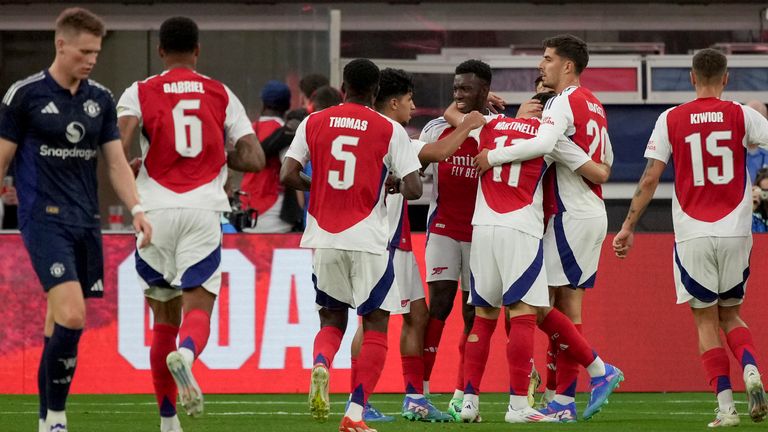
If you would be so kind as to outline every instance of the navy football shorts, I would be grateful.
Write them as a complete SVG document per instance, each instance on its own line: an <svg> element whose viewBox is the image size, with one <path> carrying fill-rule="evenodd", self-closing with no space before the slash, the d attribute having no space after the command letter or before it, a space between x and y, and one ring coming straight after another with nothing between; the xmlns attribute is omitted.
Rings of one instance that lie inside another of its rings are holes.
<svg viewBox="0 0 768 432"><path fill-rule="evenodd" d="M52 288L64 282L75 281L80 283L85 298L103 298L103 259L101 233L99 228L89 228L33 221L28 221L21 232L34 269L41 282L43 289L47 292Z"/></svg>

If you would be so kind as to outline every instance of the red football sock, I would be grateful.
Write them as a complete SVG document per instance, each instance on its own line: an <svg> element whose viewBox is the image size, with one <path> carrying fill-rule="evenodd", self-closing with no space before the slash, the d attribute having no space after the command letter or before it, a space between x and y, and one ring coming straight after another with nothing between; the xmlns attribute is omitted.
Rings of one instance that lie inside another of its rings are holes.
<svg viewBox="0 0 768 432"><path fill-rule="evenodd" d="M464 358L464 373L465 379L464 388L465 394L479 394L481 381L486 365L490 347L491 338L496 326L496 320L487 319L479 316L475 316L472 329L467 339Z"/></svg>
<svg viewBox="0 0 768 432"><path fill-rule="evenodd" d="M195 358L199 357L207 344L210 333L210 315L204 311L199 309L192 309L185 314L181 326L179 330L180 348L189 348L194 354Z"/></svg>
<svg viewBox="0 0 768 432"><path fill-rule="evenodd" d="M458 368L456 388L457 390L464 391L465 385L464 376L464 366L465 360L466 346L468 335L462 332L458 347L459 349L459 368Z"/></svg>
<svg viewBox="0 0 768 432"><path fill-rule="evenodd" d="M562 356L557 356L556 363L556 393L560 395L575 397L577 380L580 369L579 364L575 362L571 356L564 355ZM575 327L580 334L582 333L582 324L574 324Z"/></svg>
<svg viewBox="0 0 768 432"><path fill-rule="evenodd" d="M358 358L354 374L355 380L351 397L351 402L364 406L367 401L369 396L373 392L382 372L387 352L387 333L369 330L364 332L362 346Z"/></svg>
<svg viewBox="0 0 768 432"><path fill-rule="evenodd" d="M510 330L507 345L507 356L510 378L510 394L520 396L527 395L534 343L534 333L536 325L536 315L532 314L528 314L511 318L510 323Z"/></svg>
<svg viewBox="0 0 768 432"><path fill-rule="evenodd" d="M342 329L332 326L324 326L317 332L314 342L314 347L313 352L314 364L323 363L326 367L330 368L333 362L333 360L340 347L343 335Z"/></svg>
<svg viewBox="0 0 768 432"><path fill-rule="evenodd" d="M571 357L576 363L586 368L595 360L596 355L582 335L579 332L569 318L556 309L551 310L538 327L543 331L561 347L567 346L566 350L562 350L558 352L558 356L566 355Z"/></svg>
<svg viewBox="0 0 768 432"><path fill-rule="evenodd" d="M546 388L549 390L555 391L557 387L556 368L557 351L559 350L559 346L554 340L550 338L549 341L546 354Z"/></svg>
<svg viewBox="0 0 768 432"><path fill-rule="evenodd" d="M435 362L439 344L445 324L445 322L434 318L430 318L425 331L423 349L424 375L424 380L429 382Z"/></svg>
<svg viewBox="0 0 768 432"><path fill-rule="evenodd" d="M755 357L756 351L751 332L747 327L737 327L726 335L727 342L734 357L738 360L742 367L742 369L748 365L753 365L757 368L757 363Z"/></svg>
<svg viewBox="0 0 768 432"><path fill-rule="evenodd" d="M405 390L405 394L423 394L424 364L422 357L418 356L406 356L401 356L401 360L403 371Z"/></svg>
<svg viewBox="0 0 768 432"><path fill-rule="evenodd" d="M176 338L179 331L178 327L166 324L154 324L152 340L150 350L150 358L151 372L154 390L161 417L171 417L176 415L176 411L177 389L173 378L166 364L166 358L168 354L176 350Z"/></svg>
<svg viewBox="0 0 768 432"><path fill-rule="evenodd" d="M352 357L351 360L350 381L350 389L354 389L354 385L356 380L356 373L355 373L357 369L356 367L357 363L357 357Z"/></svg>
<svg viewBox="0 0 768 432"><path fill-rule="evenodd" d="M701 356L702 361L708 382L713 389L716 395L722 391L731 388L730 379L729 361L726 350L721 347L717 347L704 352Z"/></svg>

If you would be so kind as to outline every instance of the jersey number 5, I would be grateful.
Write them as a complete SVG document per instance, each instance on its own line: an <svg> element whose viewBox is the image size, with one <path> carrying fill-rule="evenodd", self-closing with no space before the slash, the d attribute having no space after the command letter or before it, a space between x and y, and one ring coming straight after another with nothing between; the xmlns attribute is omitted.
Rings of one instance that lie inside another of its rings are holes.
<svg viewBox="0 0 768 432"><path fill-rule="evenodd" d="M202 150L202 123L196 115L186 113L187 110L198 110L200 107L200 100L180 100L172 110L172 115L174 124L175 144L176 151L183 157L193 158L199 155ZM189 135L186 134L188 129Z"/></svg>
<svg viewBox="0 0 768 432"><path fill-rule="evenodd" d="M707 178L712 184L721 185L729 183L734 177L734 172L733 153L730 148L718 146L718 141L730 140L732 136L732 131L713 131L708 134L705 140L706 151L712 156L721 158L722 166L722 171L717 167L707 167ZM685 137L685 142L690 145L694 185L695 187L704 186L705 182L704 177L704 169L701 133L695 133Z"/></svg>
<svg viewBox="0 0 768 432"><path fill-rule="evenodd" d="M344 150L344 146L358 146L359 137L347 136L342 135L337 137L332 141L331 150L331 154L336 160L344 163L343 172L335 170L330 170L328 176L328 182L332 188L339 190L348 190L354 183L354 178L356 163L356 157L352 152Z"/></svg>
<svg viewBox="0 0 768 432"><path fill-rule="evenodd" d="M509 177L507 183L508 186L514 187L518 186L521 168L521 163L510 163ZM507 136L499 136L493 141L496 145L495 149L503 148L505 145L509 137ZM502 166L493 167L493 182L501 182ZM523 141L521 140L513 140L513 144L516 141Z"/></svg>

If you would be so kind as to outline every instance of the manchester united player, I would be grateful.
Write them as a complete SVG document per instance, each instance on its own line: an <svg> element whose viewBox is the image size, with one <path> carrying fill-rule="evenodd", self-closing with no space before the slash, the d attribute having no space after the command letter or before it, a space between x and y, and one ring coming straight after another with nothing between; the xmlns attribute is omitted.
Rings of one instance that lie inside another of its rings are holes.
<svg viewBox="0 0 768 432"><path fill-rule="evenodd" d="M348 308L356 308L363 321L363 340L359 355L352 369L353 381L350 402L338 430L372 431L363 420L363 409L381 374L387 350L386 332L389 314L381 306L394 281L392 258L393 250L388 251L388 229L384 183L389 172L402 179L400 191L406 200L421 196L421 183L418 172L421 165L404 128L398 123L378 113L371 108L378 90L380 70L368 59L357 59L346 65L343 72L345 103L309 115L300 125L283 164L281 178L285 184L299 190L312 189L307 225L301 243L302 247L314 248L313 275L321 325L314 344L315 365L312 370L309 400L312 416L321 421L327 420L330 406L328 395L329 368L339 348L347 322ZM302 167L311 160L313 169L311 182L300 174Z"/></svg>
<svg viewBox="0 0 768 432"><path fill-rule="evenodd" d="M625 258L633 245L633 233L639 220L652 198L669 158L674 157L674 176L673 215L675 242L673 264L678 303L689 303L698 333L700 355L707 378L717 396L718 412L710 427L735 426L739 423L731 388L728 356L721 343L720 330L724 331L730 351L741 365L749 403L749 414L754 422L762 421L768 412L765 393L755 359L756 352L751 333L739 314L749 274L749 258L752 245L751 226L751 196L745 159L745 145L752 142L768 150L768 121L752 108L720 99L728 80L727 59L720 51L704 48L693 57L690 77L698 99L665 111L657 121L645 153L648 162L621 230L614 239L613 246L618 257Z"/></svg>
<svg viewBox="0 0 768 432"><path fill-rule="evenodd" d="M137 132L141 130L142 165L136 182L149 219L157 229L151 245L137 251L136 268L154 319L150 361L155 392L161 416L161 432L181 432L175 408L177 390L187 413L196 416L203 412L203 396L192 374L192 364L205 348L210 332L210 315L221 284L221 237L220 214L231 209L224 188L228 166L239 171L257 171L264 167L264 155L241 103L227 86L194 71L200 50L197 23L186 17L173 17L163 22L160 28L159 54L166 68L165 72L135 83L124 92L118 104L119 124L124 146L128 146ZM235 142L235 150L227 156L225 152L225 140Z"/></svg>
<svg viewBox="0 0 768 432"><path fill-rule="evenodd" d="M472 159L477 153L477 139L470 137L463 142L457 151L447 158L431 165L434 181L427 226L426 263L430 317L425 334L424 345L424 366L425 392L428 392L428 386L445 322L451 312L459 281L461 280L464 327L459 346L460 357L455 390L447 411L458 421L463 393L463 360L467 334L471 328L474 315L474 308L467 303L470 277L469 260L472 231L471 222L477 188L477 174L472 165ZM486 105L492 77L491 69L487 64L477 60L469 60L459 64L455 70L453 90L454 101L459 111L465 114L472 111L487 112ZM418 140L424 142L434 142L451 133L454 128L441 116L429 122L424 128Z"/></svg>
<svg viewBox="0 0 768 432"><path fill-rule="evenodd" d="M544 258L546 262L547 276L557 310L542 315L540 326L547 334L557 335L555 328L563 325L560 320L564 313L581 330L581 306L585 288L593 287L602 243L606 233L607 222L600 184L608 180L612 154L606 126L605 111L600 103L589 90L579 85L579 76L587 65L589 56L586 43L571 35L560 35L544 40L545 52L539 67L545 84L560 94L547 103L536 138L522 141L513 146L479 152L476 159L481 170L504 163L525 160L538 155L547 148L574 145L581 149L581 155L570 160L560 160L551 168L553 201L555 205L554 215L549 217L544 239ZM569 355L557 356L557 394L542 412L565 421L574 421L576 417L575 392L578 367L589 364L587 356ZM605 370L601 367L591 369L593 391L583 416L586 420L600 410L610 394L623 378L622 372L612 366ZM590 160L603 168L596 176L580 171ZM561 350L568 345L552 340Z"/></svg>

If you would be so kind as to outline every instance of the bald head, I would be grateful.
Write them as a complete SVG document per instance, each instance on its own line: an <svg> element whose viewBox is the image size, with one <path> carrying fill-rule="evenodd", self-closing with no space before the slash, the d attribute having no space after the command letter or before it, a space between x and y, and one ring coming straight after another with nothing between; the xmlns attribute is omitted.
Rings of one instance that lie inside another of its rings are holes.
<svg viewBox="0 0 768 432"><path fill-rule="evenodd" d="M767 118L768 118L768 109L765 104L757 100L751 100L746 103L746 105L754 109L760 113L762 115Z"/></svg>

